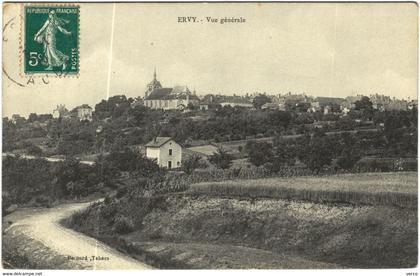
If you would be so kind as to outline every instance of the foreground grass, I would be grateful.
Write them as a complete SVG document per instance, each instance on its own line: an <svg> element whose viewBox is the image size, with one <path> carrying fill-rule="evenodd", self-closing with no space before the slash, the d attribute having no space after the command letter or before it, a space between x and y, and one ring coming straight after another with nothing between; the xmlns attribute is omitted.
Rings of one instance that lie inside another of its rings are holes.
<svg viewBox="0 0 420 276"><path fill-rule="evenodd" d="M353 204L386 205L413 208L417 207L417 172L395 172L393 173L378 173L348 174L320 177L275 178L241 180L231 180L220 182L205 182L191 185L187 193L217 196L234 196L256 198L262 197L273 198L297 200L306 200L316 202L347 203Z"/></svg>

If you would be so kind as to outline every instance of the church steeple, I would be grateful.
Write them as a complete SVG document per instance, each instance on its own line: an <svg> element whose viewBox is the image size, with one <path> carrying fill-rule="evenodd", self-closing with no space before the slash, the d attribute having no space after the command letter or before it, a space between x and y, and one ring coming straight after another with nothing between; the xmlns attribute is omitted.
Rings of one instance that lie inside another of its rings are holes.
<svg viewBox="0 0 420 276"><path fill-rule="evenodd" d="M147 85L145 93L145 98L147 98L150 94L152 92L156 89L158 89L162 88L162 87L161 83L157 80L156 67L154 69L153 80Z"/></svg>

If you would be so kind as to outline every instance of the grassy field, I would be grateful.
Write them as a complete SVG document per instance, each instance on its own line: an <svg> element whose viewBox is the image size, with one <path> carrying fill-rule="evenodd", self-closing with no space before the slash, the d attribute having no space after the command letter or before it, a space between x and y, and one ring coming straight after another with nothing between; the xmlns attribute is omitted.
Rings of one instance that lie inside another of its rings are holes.
<svg viewBox="0 0 420 276"><path fill-rule="evenodd" d="M357 204L380 205L387 205L413 208L417 206L417 172L400 172L398 173L376 173L354 174L346 174L322 177L273 178L242 180L234 180L219 182L205 182L192 185L188 192L194 194L203 194L217 196L233 196L257 198L262 197L287 199L298 200L306 200L316 202L332 202Z"/></svg>
<svg viewBox="0 0 420 276"><path fill-rule="evenodd" d="M214 154L216 151L217 153L217 147L216 147L212 145L205 145L201 146L197 146L188 148L188 150L190 150L194 152L200 153L208 156Z"/></svg>

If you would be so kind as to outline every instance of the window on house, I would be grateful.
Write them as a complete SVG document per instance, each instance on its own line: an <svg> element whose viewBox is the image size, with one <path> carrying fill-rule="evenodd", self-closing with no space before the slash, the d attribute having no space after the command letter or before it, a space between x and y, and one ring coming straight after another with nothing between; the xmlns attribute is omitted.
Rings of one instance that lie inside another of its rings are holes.
<svg viewBox="0 0 420 276"><path fill-rule="evenodd" d="M169 154L171 157L172 153L172 149L169 149Z"/></svg>
<svg viewBox="0 0 420 276"><path fill-rule="evenodd" d="M168 167L170 170L172 166L172 162L170 161L168 161Z"/></svg>

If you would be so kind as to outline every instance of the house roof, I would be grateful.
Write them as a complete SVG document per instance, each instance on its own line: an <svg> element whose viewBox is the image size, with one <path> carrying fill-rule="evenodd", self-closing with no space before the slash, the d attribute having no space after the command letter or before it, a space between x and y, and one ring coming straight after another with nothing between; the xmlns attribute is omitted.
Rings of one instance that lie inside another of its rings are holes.
<svg viewBox="0 0 420 276"><path fill-rule="evenodd" d="M269 102L271 103L266 103L261 107L264 108L277 108L279 107L279 103L275 103Z"/></svg>
<svg viewBox="0 0 420 276"><path fill-rule="evenodd" d="M158 148L160 147L172 139L171 137L157 137L145 145L147 147L153 147Z"/></svg>
<svg viewBox="0 0 420 276"><path fill-rule="evenodd" d="M92 108L87 104L83 104L81 105L76 107L71 110L71 113L74 113L78 111L76 110L83 109L88 109L92 110Z"/></svg>
<svg viewBox="0 0 420 276"><path fill-rule="evenodd" d="M252 105L252 103L248 100L242 97L226 97L225 99L220 102L223 103L227 103L244 104L248 104Z"/></svg>
<svg viewBox="0 0 420 276"><path fill-rule="evenodd" d="M190 92L187 86L174 86L172 90L172 93L188 93Z"/></svg>
<svg viewBox="0 0 420 276"><path fill-rule="evenodd" d="M318 97L314 100L322 104L337 104L339 105L343 103L346 100L342 98L328 97Z"/></svg>

